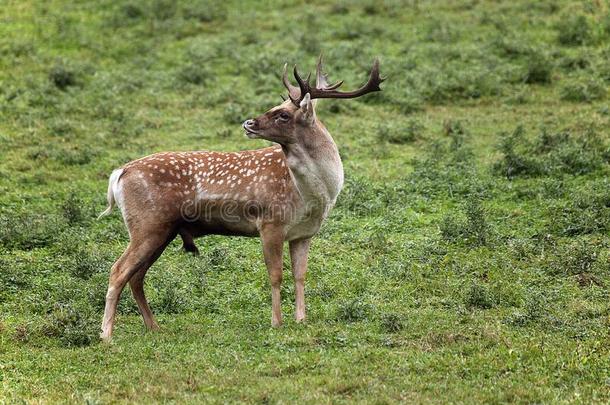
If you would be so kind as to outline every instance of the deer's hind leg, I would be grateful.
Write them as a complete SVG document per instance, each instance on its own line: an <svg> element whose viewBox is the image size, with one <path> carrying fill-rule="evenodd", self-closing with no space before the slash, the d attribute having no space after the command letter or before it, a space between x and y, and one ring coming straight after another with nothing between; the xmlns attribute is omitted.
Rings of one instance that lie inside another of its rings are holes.
<svg viewBox="0 0 610 405"><path fill-rule="evenodd" d="M146 322L151 322L150 325L155 324L152 314L143 294L143 280L146 270L153 264L173 238L169 231L154 230L157 232L146 232L146 237L133 236L126 250L113 266L110 273L103 320L101 338L106 341L110 340L114 325L118 302L121 293L126 284L137 272L142 272L134 282L135 288L132 284L134 295Z"/></svg>
<svg viewBox="0 0 610 405"><path fill-rule="evenodd" d="M145 325L148 330L158 330L159 327L155 319L145 296L144 289L144 278L148 270L156 260L162 252L161 248L154 257L153 257L146 263L130 278L129 282L132 293L137 304L144 321Z"/></svg>

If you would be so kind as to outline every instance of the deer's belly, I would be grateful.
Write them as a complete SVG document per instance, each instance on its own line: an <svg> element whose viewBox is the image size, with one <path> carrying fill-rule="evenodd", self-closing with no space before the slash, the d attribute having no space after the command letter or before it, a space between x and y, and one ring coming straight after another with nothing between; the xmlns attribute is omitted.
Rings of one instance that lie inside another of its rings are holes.
<svg viewBox="0 0 610 405"><path fill-rule="evenodd" d="M230 223L225 223L218 221L200 221L195 223L190 223L181 227L196 237L207 235L243 236L250 237L259 236L258 228L247 225L240 224L238 225Z"/></svg>
<svg viewBox="0 0 610 405"><path fill-rule="evenodd" d="M181 214L184 227L190 231L195 236L201 236L209 234L245 236L255 236L259 235L257 224L256 208L249 207L247 204L239 203L235 201L202 201L189 207L183 207Z"/></svg>

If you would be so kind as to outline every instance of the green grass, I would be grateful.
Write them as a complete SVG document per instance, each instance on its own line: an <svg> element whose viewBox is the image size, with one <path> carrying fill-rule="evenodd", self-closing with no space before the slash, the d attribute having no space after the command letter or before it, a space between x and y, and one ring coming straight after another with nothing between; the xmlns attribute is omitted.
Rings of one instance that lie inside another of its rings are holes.
<svg viewBox="0 0 610 405"><path fill-rule="evenodd" d="M4 2L0 13L0 403L212 402L309 403L606 403L610 401L610 293L610 183L609 99L610 9L603 1L358 1L314 2L106 1ZM108 174L131 159L162 150L239 150L266 146L265 142L245 139L239 123L277 104L284 89L279 79L283 62L298 63L301 71L311 69L322 50L331 79L346 79L346 88L360 85L375 55L380 57L384 92L354 101L320 101L318 114L336 139L344 160L346 184L336 207L313 244L306 286L308 321L303 326L292 321L294 289L288 269L282 288L284 327L270 329L270 293L258 239L211 237L199 240L200 258L184 255L174 241L148 274L145 289L163 330L147 334L128 289L122 296L113 343L105 346L98 339L109 267L127 245L128 237L118 212L98 222L94 217L104 208Z"/></svg>

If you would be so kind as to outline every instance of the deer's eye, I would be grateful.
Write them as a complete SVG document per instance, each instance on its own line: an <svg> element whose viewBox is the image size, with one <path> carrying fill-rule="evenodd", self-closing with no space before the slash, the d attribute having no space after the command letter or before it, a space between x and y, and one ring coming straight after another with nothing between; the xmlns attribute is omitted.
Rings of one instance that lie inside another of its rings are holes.
<svg viewBox="0 0 610 405"><path fill-rule="evenodd" d="M289 114L286 112L282 112L278 115L278 119L282 121L288 121L290 118L290 114Z"/></svg>

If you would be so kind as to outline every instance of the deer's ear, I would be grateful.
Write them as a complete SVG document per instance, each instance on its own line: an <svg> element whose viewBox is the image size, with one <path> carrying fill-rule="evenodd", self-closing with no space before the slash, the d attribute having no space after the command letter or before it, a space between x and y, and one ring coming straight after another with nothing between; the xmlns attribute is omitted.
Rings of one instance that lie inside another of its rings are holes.
<svg viewBox="0 0 610 405"><path fill-rule="evenodd" d="M308 92L303 98L300 104L300 108L302 112L302 118L309 122L314 122L315 118L314 100L312 100Z"/></svg>

